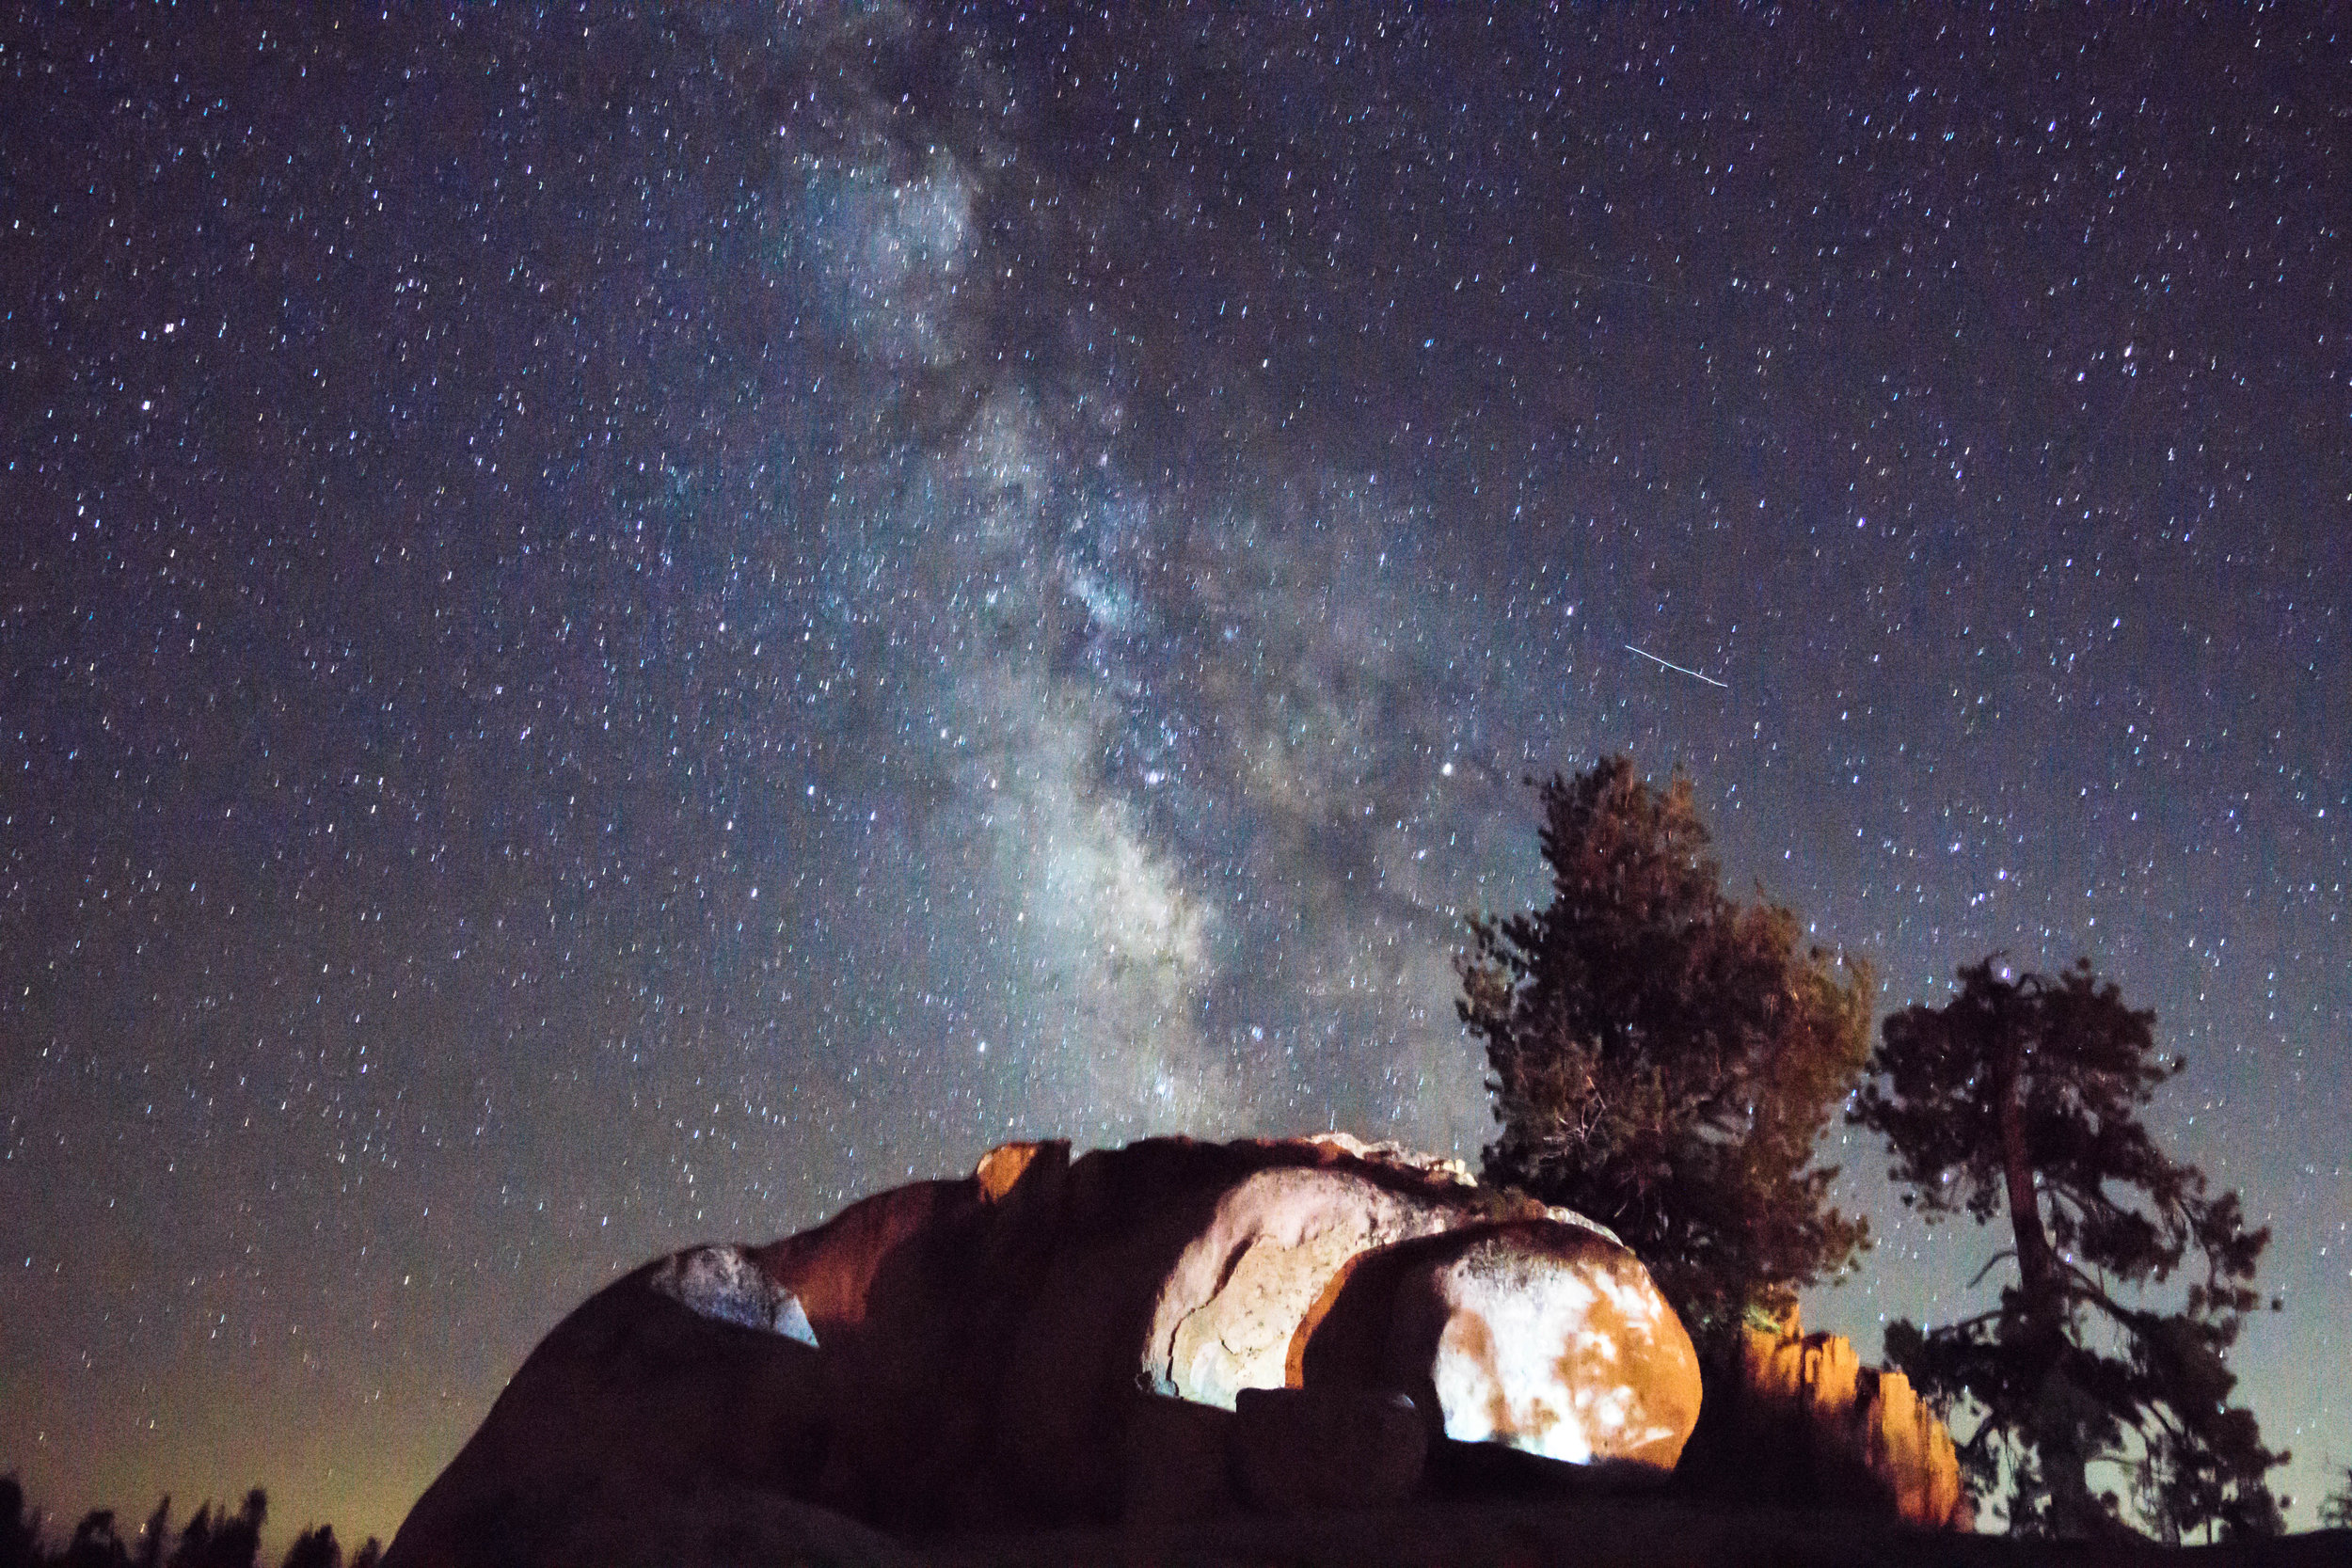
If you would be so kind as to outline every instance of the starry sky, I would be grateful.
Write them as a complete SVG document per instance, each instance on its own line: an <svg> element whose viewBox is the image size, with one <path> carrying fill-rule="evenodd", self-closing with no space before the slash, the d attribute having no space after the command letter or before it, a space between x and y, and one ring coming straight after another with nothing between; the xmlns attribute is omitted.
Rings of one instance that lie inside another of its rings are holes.
<svg viewBox="0 0 2352 1568"><path fill-rule="evenodd" d="M387 1535L542 1332L618 1270L701 1239L767 1239L1009 1137L1360 1131L1474 1157L1491 1124L1450 967L1469 913L1522 907L1540 890L1529 776L1616 752L1692 775L1735 891L1760 887L1877 970L1889 1011L1994 949L2045 970L2088 954L2191 1060L2151 1120L2276 1232L2238 1365L2304 1524L2352 1454L2352 47L2333 8L1052 8L787 5L10 8L0 27L0 1457L55 1513L270 1487L278 1520ZM1872 1143L1825 1148L1881 1235L1857 1281L1807 1303L1872 1354L1883 1316L1957 1316L1993 1238L1903 1221Z"/></svg>

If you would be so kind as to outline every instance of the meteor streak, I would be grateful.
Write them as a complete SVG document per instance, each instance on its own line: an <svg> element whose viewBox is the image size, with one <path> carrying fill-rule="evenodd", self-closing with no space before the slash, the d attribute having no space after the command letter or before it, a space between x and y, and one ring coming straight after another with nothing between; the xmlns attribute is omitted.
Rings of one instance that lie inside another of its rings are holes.
<svg viewBox="0 0 2352 1568"><path fill-rule="evenodd" d="M1670 670L1694 677L1711 686L1727 689L1729 684L1706 675L1694 670L1674 663L1631 644L1625 644L1626 648Z"/></svg>

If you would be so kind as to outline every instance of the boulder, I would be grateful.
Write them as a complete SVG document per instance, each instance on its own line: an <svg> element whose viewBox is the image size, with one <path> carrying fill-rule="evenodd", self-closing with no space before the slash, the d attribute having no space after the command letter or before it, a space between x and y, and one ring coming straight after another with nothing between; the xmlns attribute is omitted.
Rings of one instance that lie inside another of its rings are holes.
<svg viewBox="0 0 2352 1568"><path fill-rule="evenodd" d="M743 1250L731 1246L704 1246L677 1254L657 1264L647 1278L648 1287L703 1317L776 1334L814 1349L818 1347L813 1329L798 1297L767 1275Z"/></svg>
<svg viewBox="0 0 2352 1568"><path fill-rule="evenodd" d="M580 1539L565 1520L624 1513L686 1519L715 1497L768 1498L757 1538L781 1557L868 1554L867 1530L926 1533L1171 1520L1226 1512L1365 1506L1410 1494L1432 1439L1493 1441L1571 1461L1670 1465L1692 1409L1672 1375L1689 1343L1633 1258L1598 1228L1477 1186L1456 1164L1328 1136L1223 1145L1163 1138L1072 1159L1066 1143L1026 1143L992 1149L967 1180L912 1183L854 1203L825 1224L756 1249L704 1245L655 1261L590 1300L534 1350L476 1434L412 1512L395 1542L392 1568L484 1560L480 1543ZM490 1555L528 1564L556 1552L534 1544Z"/></svg>
<svg viewBox="0 0 2352 1568"><path fill-rule="evenodd" d="M1254 1172L1220 1195L1209 1223L1189 1241L1162 1282L1153 1305L1145 1371L1159 1391L1232 1410L1241 1390L1283 1387L1293 1338L1311 1307L1344 1264L1368 1250L1459 1227L1478 1217L1461 1205L1426 1195L1392 1191L1355 1170L1291 1165Z"/></svg>
<svg viewBox="0 0 2352 1568"><path fill-rule="evenodd" d="M529 1568L581 1560L580 1544L597 1541L593 1561L730 1561L826 1555L846 1562L900 1560L897 1548L868 1528L798 1501L823 1455L825 1392L819 1353L790 1331L797 1316L771 1296L761 1326L741 1299L702 1289L749 1262L731 1249L700 1249L642 1268L591 1298L552 1331L516 1374L479 1430L408 1513L384 1560L393 1568ZM703 1555L661 1547L671 1528L696 1533L729 1520L731 1533Z"/></svg>
<svg viewBox="0 0 2352 1568"><path fill-rule="evenodd" d="M1359 1256L1334 1282L1299 1330L1295 1352L1296 1379L1309 1388L1330 1383L1400 1389L1422 1408L1437 1435L1455 1442L1493 1443L1576 1465L1605 1465L1620 1476L1665 1480L1695 1425L1700 1406L1699 1362L1685 1328L1631 1252L1594 1228L1544 1218L1486 1224L1403 1243Z"/></svg>
<svg viewBox="0 0 2352 1568"><path fill-rule="evenodd" d="M1125 1429L1140 1389L1230 1410L1242 1388L1283 1386L1291 1340L1316 1295L1353 1249L1471 1222L1504 1204L1445 1166L1390 1159L1369 1147L1319 1139L1212 1144L1156 1138L1122 1149L1092 1152L1030 1191L1028 1177L1000 1207L1008 1217L1029 1212L1051 1240L1018 1320L993 1423L1001 1484L1034 1517L1082 1518L1126 1512Z"/></svg>
<svg viewBox="0 0 2352 1568"><path fill-rule="evenodd" d="M645 1494L604 1489L524 1495L485 1521L439 1539L431 1552L416 1547L386 1556L386 1563L441 1563L462 1568L774 1568L780 1564L822 1563L836 1568L918 1568L923 1560L884 1535L824 1509L760 1489L707 1482L673 1493Z"/></svg>
<svg viewBox="0 0 2352 1568"><path fill-rule="evenodd" d="M1750 1326L1708 1360L1704 1417L1675 1479L1677 1490L1697 1498L1873 1515L1931 1529L1972 1530L1973 1506L1961 1482L1956 1449L1945 1425L1899 1371L1864 1366L1850 1340L1833 1334L1805 1334L1792 1307L1777 1325Z"/></svg>
<svg viewBox="0 0 2352 1568"><path fill-rule="evenodd" d="M1150 1393L1137 1394L1125 1423L1121 1495L1121 1523L1132 1532L1148 1535L1163 1534L1241 1511L1243 1504L1235 1484L1234 1444L1235 1414L1218 1407Z"/></svg>

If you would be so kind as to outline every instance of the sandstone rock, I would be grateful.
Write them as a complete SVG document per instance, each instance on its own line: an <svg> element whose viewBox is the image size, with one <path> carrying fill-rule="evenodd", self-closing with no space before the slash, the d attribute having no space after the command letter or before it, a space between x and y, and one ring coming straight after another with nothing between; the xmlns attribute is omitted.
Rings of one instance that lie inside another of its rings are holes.
<svg viewBox="0 0 2352 1568"><path fill-rule="evenodd" d="M1188 1243L1167 1275L1154 1305L1146 1370L1159 1391L1232 1409L1241 1389L1282 1387L1293 1338L1311 1307L1344 1264L1366 1250L1458 1227L1477 1217L1460 1204L1389 1190L1358 1171L1313 1167L1277 1167L1253 1173L1220 1196L1210 1223Z"/></svg>
<svg viewBox="0 0 2352 1568"><path fill-rule="evenodd" d="M637 1495L592 1486L514 1497L503 1509L481 1515L429 1554L400 1550L388 1563L437 1563L457 1568L777 1568L778 1564L824 1563L839 1568L918 1568L921 1560L888 1537L826 1510L758 1489L707 1483L673 1494Z"/></svg>
<svg viewBox="0 0 2352 1568"><path fill-rule="evenodd" d="M1284 1384L1290 1342L1314 1293L1353 1246L1470 1222L1512 1207L1431 1163L1409 1163L1317 1139L1203 1145L1182 1139L1156 1139L1075 1160L1064 1173L996 1206L1009 1224L1029 1214L1052 1238L1043 1268L1028 1291L994 1422L999 1465L1030 1509L1073 1516L1095 1514L1122 1493L1123 1426L1136 1387L1229 1407L1242 1387Z"/></svg>
<svg viewBox="0 0 2352 1568"><path fill-rule="evenodd" d="M391 1568L480 1561L469 1542L519 1539L583 1510L680 1511L719 1493L772 1499L774 1529L818 1537L832 1524L914 1532L1026 1528L1232 1511L1246 1494L1265 1508L1334 1507L1390 1497L1414 1484L1389 1393L1410 1395L1429 1427L1565 1457L1653 1456L1680 1443L1666 1366L1681 1334L1628 1253L1597 1232L1479 1188L1454 1164L1330 1137L1218 1145L1161 1138L1071 1160L1066 1143L1017 1144L990 1151L968 1180L913 1183L854 1203L824 1225L755 1249L707 1245L655 1262L590 1300L533 1352L476 1434L403 1525ZM1348 1378L1308 1377L1315 1346L1331 1365L1350 1334L1370 1348ZM1231 1413L1248 1392L1290 1384L1308 1393L1261 1405L1248 1422ZM501 1560L541 1561L535 1545Z"/></svg>
<svg viewBox="0 0 2352 1568"><path fill-rule="evenodd" d="M1824 1333L1804 1335L1792 1316L1785 1334L1746 1330L1741 1348L1741 1377L1734 1418L1744 1447L1768 1446L1804 1470L1797 1485L1810 1493L1804 1500L1886 1514L1932 1528L1967 1528L1954 1444L1943 1421L1922 1403L1901 1372L1863 1367L1850 1340Z"/></svg>
<svg viewBox="0 0 2352 1568"><path fill-rule="evenodd" d="M1301 1141L1332 1148L1365 1163L1412 1170L1440 1180L1456 1188L1474 1189L1481 1185L1466 1163L1457 1158L1418 1150L1392 1140L1366 1140L1345 1132L1329 1131L1310 1134Z"/></svg>
<svg viewBox="0 0 2352 1568"><path fill-rule="evenodd" d="M1121 1516L1127 1528L1144 1534L1158 1534L1238 1512L1241 1500L1235 1487L1232 1450L1235 1416L1225 1409L1146 1392L1136 1398L1125 1427Z"/></svg>
<svg viewBox="0 0 2352 1568"><path fill-rule="evenodd" d="M1041 1142L1017 1142L995 1147L983 1154L973 1175L985 1200L995 1203L1009 1196L1025 1182L1054 1181L1066 1172L1069 1163L1069 1146L1066 1140Z"/></svg>
<svg viewBox="0 0 2352 1568"><path fill-rule="evenodd" d="M1404 1243L1360 1256L1333 1285L1299 1331L1298 1381L1400 1388L1434 1416L1447 1439L1499 1443L1555 1460L1650 1471L1661 1480L1671 1471L1696 1421L1700 1404L1699 1365L1688 1334L1632 1254L1590 1229L1545 1219L1486 1225Z"/></svg>
<svg viewBox="0 0 2352 1568"><path fill-rule="evenodd" d="M704 1276L680 1256L642 1269L594 1296L548 1335L503 1391L482 1427L409 1513L386 1557L389 1568L453 1568L572 1563L583 1530L614 1532L615 1549L587 1554L596 1561L653 1560L660 1555L651 1521L741 1514L780 1557L819 1547L847 1560L894 1561L895 1549L862 1527L796 1504L823 1452L822 1379L817 1352L767 1323L753 1328L726 1315L697 1311L678 1297L679 1281ZM777 1507L744 1513L763 1497Z"/></svg>

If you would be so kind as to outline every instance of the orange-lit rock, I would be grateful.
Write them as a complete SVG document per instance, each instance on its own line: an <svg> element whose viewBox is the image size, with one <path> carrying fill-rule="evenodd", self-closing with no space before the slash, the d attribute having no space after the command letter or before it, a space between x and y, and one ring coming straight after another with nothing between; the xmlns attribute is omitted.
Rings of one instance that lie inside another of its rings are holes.
<svg viewBox="0 0 2352 1568"><path fill-rule="evenodd" d="M1623 1479L1645 1470L1661 1481L1672 1470L1695 1424L1701 1402L1699 1365L1689 1335L1638 1260L1623 1245L1589 1227L1541 1218L1486 1224L1399 1243L1357 1259L1303 1330L1297 1358L1301 1382L1397 1388L1415 1401L1455 1442L1494 1443L1572 1465L1611 1466Z"/></svg>
<svg viewBox="0 0 2352 1568"><path fill-rule="evenodd" d="M1675 1380L1690 1347L1637 1262L1605 1233L1477 1187L1456 1164L1337 1137L1218 1145L1160 1138L1073 1160L1065 1143L1013 1144L990 1151L967 1180L913 1183L855 1202L826 1224L755 1249L699 1246L644 1268L583 1304L533 1352L473 1439L419 1503L396 1539L390 1568L555 1563L579 1555L581 1518L626 1537L626 1517L688 1518L741 1502L768 1555L880 1559L889 1544L860 1529L932 1533L1402 1502L1417 1484L1424 1444L1446 1433L1572 1461L1671 1465L1696 1402ZM1347 1375L1232 1416L1245 1393L1299 1384L1325 1340L1369 1346Z"/></svg>
<svg viewBox="0 0 2352 1568"><path fill-rule="evenodd" d="M1753 1476L1780 1475L1775 1484L1790 1501L1888 1514L1932 1528L1968 1528L1972 1516L1961 1486L1955 1446L1943 1421L1920 1401L1901 1371L1864 1367L1849 1339L1825 1333L1804 1335L1792 1315L1784 1332L1746 1330L1741 1346L1740 1384L1725 1415L1729 1463Z"/></svg>

